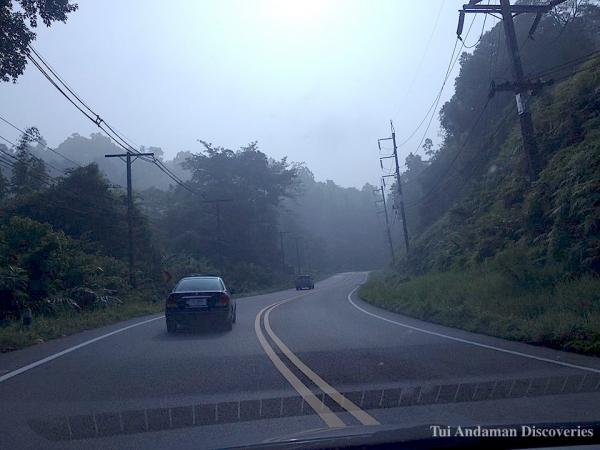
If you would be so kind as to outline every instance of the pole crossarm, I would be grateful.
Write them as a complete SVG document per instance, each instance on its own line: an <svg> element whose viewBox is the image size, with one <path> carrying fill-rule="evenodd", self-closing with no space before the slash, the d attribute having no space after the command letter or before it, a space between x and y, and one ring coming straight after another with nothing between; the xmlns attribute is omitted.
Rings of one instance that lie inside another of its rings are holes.
<svg viewBox="0 0 600 450"><path fill-rule="evenodd" d="M540 5L529 5L515 4L511 6L511 12L516 14L527 13L545 13L552 9L556 5L552 6L550 4ZM501 5L484 5L474 4L476 5L466 4L461 11L465 13L501 13L502 9Z"/></svg>
<svg viewBox="0 0 600 450"><path fill-rule="evenodd" d="M459 40L463 29L465 13L501 14L507 50L510 56L510 64L513 78L511 82L490 85L489 98L493 97L497 91L514 91L520 125L523 148L530 182L535 182L538 178L541 165L532 116L528 106L528 98L530 94L535 94L544 86L553 82L532 81L526 78L522 65L513 17L522 13L537 14L528 32L529 38L533 39L533 34L541 20L542 15L567 0L553 0L543 4L511 4L510 0L499 0L498 4L482 4L478 1L471 0L468 4L464 4L459 13L457 35Z"/></svg>
<svg viewBox="0 0 600 450"><path fill-rule="evenodd" d="M128 151L128 152L120 154L105 154L105 158L121 158L126 164L127 190L127 211L128 233L128 255L129 279L131 286L136 287L136 283L134 265L134 254L133 231L133 204L132 181L132 176L131 167L132 163L137 157L146 156L154 157L154 153L136 153Z"/></svg>

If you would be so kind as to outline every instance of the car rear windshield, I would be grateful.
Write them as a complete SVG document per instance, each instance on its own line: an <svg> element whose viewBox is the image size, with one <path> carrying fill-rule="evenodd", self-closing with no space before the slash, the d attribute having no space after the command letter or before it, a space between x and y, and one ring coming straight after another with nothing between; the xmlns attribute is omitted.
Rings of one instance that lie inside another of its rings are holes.
<svg viewBox="0 0 600 450"><path fill-rule="evenodd" d="M301 276L300 275L299 280L304 281L310 281L311 279L311 277L309 276Z"/></svg>
<svg viewBox="0 0 600 450"><path fill-rule="evenodd" d="M223 289L223 286L221 282L218 278L187 278L181 280L177 285L174 292L199 291L219 291Z"/></svg>

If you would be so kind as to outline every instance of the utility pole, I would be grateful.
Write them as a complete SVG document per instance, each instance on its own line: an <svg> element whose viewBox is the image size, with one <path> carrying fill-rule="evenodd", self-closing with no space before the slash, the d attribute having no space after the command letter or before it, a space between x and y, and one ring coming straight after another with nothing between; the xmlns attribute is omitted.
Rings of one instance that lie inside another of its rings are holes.
<svg viewBox="0 0 600 450"><path fill-rule="evenodd" d="M128 151L127 153L119 154L108 154L104 157L111 158L119 158L125 161L126 165L127 183L127 210L128 232L128 255L129 277L130 286L136 287L136 283L134 267L134 257L133 234L133 205L132 186L131 165L138 157L147 156L153 157L155 153L133 153Z"/></svg>
<svg viewBox="0 0 600 450"><path fill-rule="evenodd" d="M529 91L541 83L533 83L525 77L519 52L519 48L515 31L513 17L518 14L529 13L535 13L536 16L528 34L531 39L541 19L542 15L566 0L552 0L547 4L540 5L510 4L510 0L499 0L500 4L493 5L489 4L480 6L481 0L470 0L469 4L463 5L463 9L459 11L459 21L457 32L459 39L462 32L465 13L501 14L507 47L511 57L511 68L514 82L504 85L502 89L495 89L493 84L491 94L492 96L496 90L510 90L514 92L519 116L522 139L525 157L527 164L529 178L531 182L537 180L540 168L540 161L533 123L528 104Z"/></svg>
<svg viewBox="0 0 600 450"><path fill-rule="evenodd" d="M387 138L378 139L378 146L381 151L380 142L386 140L392 140L393 144L393 154L388 156L380 157L380 163L383 167L381 160L389 158L394 158L395 164L395 173L397 190L399 198L400 208L403 230L404 241L407 255L409 254L410 247L406 220L405 209L400 173L397 150L397 147L393 123L390 119L391 137ZM385 177L390 175L384 175Z"/></svg>
<svg viewBox="0 0 600 450"><path fill-rule="evenodd" d="M214 200L204 200L203 203L210 203L215 204L215 208L217 224L217 235L219 258L219 265L220 275L222 278L225 274L224 269L223 244L223 237L221 223L221 204L225 202L230 202L234 199L216 199Z"/></svg>
<svg viewBox="0 0 600 450"><path fill-rule="evenodd" d="M297 272L298 272L297 275L301 275L301 262L300 257L299 242L301 238L300 237L296 237L294 238L295 242L296 252Z"/></svg>
<svg viewBox="0 0 600 450"><path fill-rule="evenodd" d="M290 233L287 231L279 231L280 239L281 252L281 256L282 272L285 272L285 254L284 239L284 235Z"/></svg>
<svg viewBox="0 0 600 450"><path fill-rule="evenodd" d="M395 255L391 233L388 214L387 205L385 195L383 180L379 190L375 188L374 192L381 194L381 199L375 203L382 202L383 207L383 211L385 218L386 232L391 254L392 263L395 263ZM380 213L380 211L377 212Z"/></svg>

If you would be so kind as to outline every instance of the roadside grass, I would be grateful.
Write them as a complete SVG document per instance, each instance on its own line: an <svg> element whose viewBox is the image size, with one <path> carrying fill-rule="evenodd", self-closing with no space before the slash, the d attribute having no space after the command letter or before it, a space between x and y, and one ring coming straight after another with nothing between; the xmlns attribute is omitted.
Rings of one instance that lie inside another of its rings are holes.
<svg viewBox="0 0 600 450"><path fill-rule="evenodd" d="M72 311L63 311L52 316L34 315L32 325L26 328L21 323L15 322L0 326L0 352L4 353L44 342L48 340L107 325L132 318L162 312L164 303L149 300L129 299L122 304L109 306L89 311L76 312Z"/></svg>
<svg viewBox="0 0 600 450"><path fill-rule="evenodd" d="M439 324L508 339L590 355L600 356L600 277L587 276L529 289L525 289L500 272L479 270L434 273L403 280L397 275L388 273L372 273L366 283L358 291L362 299L382 308Z"/></svg>

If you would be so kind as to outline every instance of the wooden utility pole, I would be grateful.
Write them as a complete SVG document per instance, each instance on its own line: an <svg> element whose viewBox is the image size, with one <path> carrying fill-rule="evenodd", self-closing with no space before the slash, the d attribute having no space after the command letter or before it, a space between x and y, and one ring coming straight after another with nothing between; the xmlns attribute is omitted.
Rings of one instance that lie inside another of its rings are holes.
<svg viewBox="0 0 600 450"><path fill-rule="evenodd" d="M481 0L471 0L469 4L463 5L463 9L459 11L459 24L456 33L461 36L465 13L499 14L502 16L506 43L511 59L511 68L513 76L513 81L509 86L505 85L503 90L509 88L514 91L519 117L524 153L526 160L530 182L537 180L541 166L532 118L528 105L529 92L536 83L531 82L524 76L513 19L514 15L526 13L535 13L536 17L529 31L530 38L541 20L542 15L566 0L552 0L548 4L534 5L517 4L511 5L509 0L499 0L500 4L494 5L490 4L480 5Z"/></svg>
<svg viewBox="0 0 600 450"><path fill-rule="evenodd" d="M380 184L380 189L375 189L374 192L381 195L381 199L376 201L376 203L382 202L383 207L383 211L378 211L378 214L382 212L384 215L385 219L386 233L389 245L392 263L395 263L395 255L391 233L388 213L384 187L383 180L381 186Z"/></svg>
<svg viewBox="0 0 600 450"><path fill-rule="evenodd" d="M108 154L104 157L111 158L120 158L126 162L127 184L127 210L128 232L128 255L129 277L130 285L135 287L136 283L134 267L134 256L133 233L133 207L132 184L131 164L139 157L146 156L154 157L154 153L133 153L128 151L127 153L119 154Z"/></svg>
<svg viewBox="0 0 600 450"><path fill-rule="evenodd" d="M301 238L300 237L296 237L294 238L295 242L296 251L297 269L298 275L301 275L301 268L302 270L300 256L299 242Z"/></svg>
<svg viewBox="0 0 600 450"><path fill-rule="evenodd" d="M287 231L279 231L280 240L281 252L281 258L282 272L285 272L285 252L284 239L284 235L290 233Z"/></svg>
<svg viewBox="0 0 600 450"><path fill-rule="evenodd" d="M210 203L215 204L215 209L217 225L217 238L219 257L219 264L220 276L224 277L225 274L224 269L223 242L223 236L221 224L221 204L227 202L233 201L233 199L216 199L214 200L204 200L203 203Z"/></svg>
<svg viewBox="0 0 600 450"><path fill-rule="evenodd" d="M388 156L380 157L380 164L383 159L394 158L395 166L395 176L400 209L403 229L403 234L406 252L407 256L409 254L410 246L406 220L405 209L399 165L394 125L390 119L391 137L387 138L378 139L378 146L381 151L380 141L392 140L393 146L393 154ZM384 175L385 177L389 175Z"/></svg>

